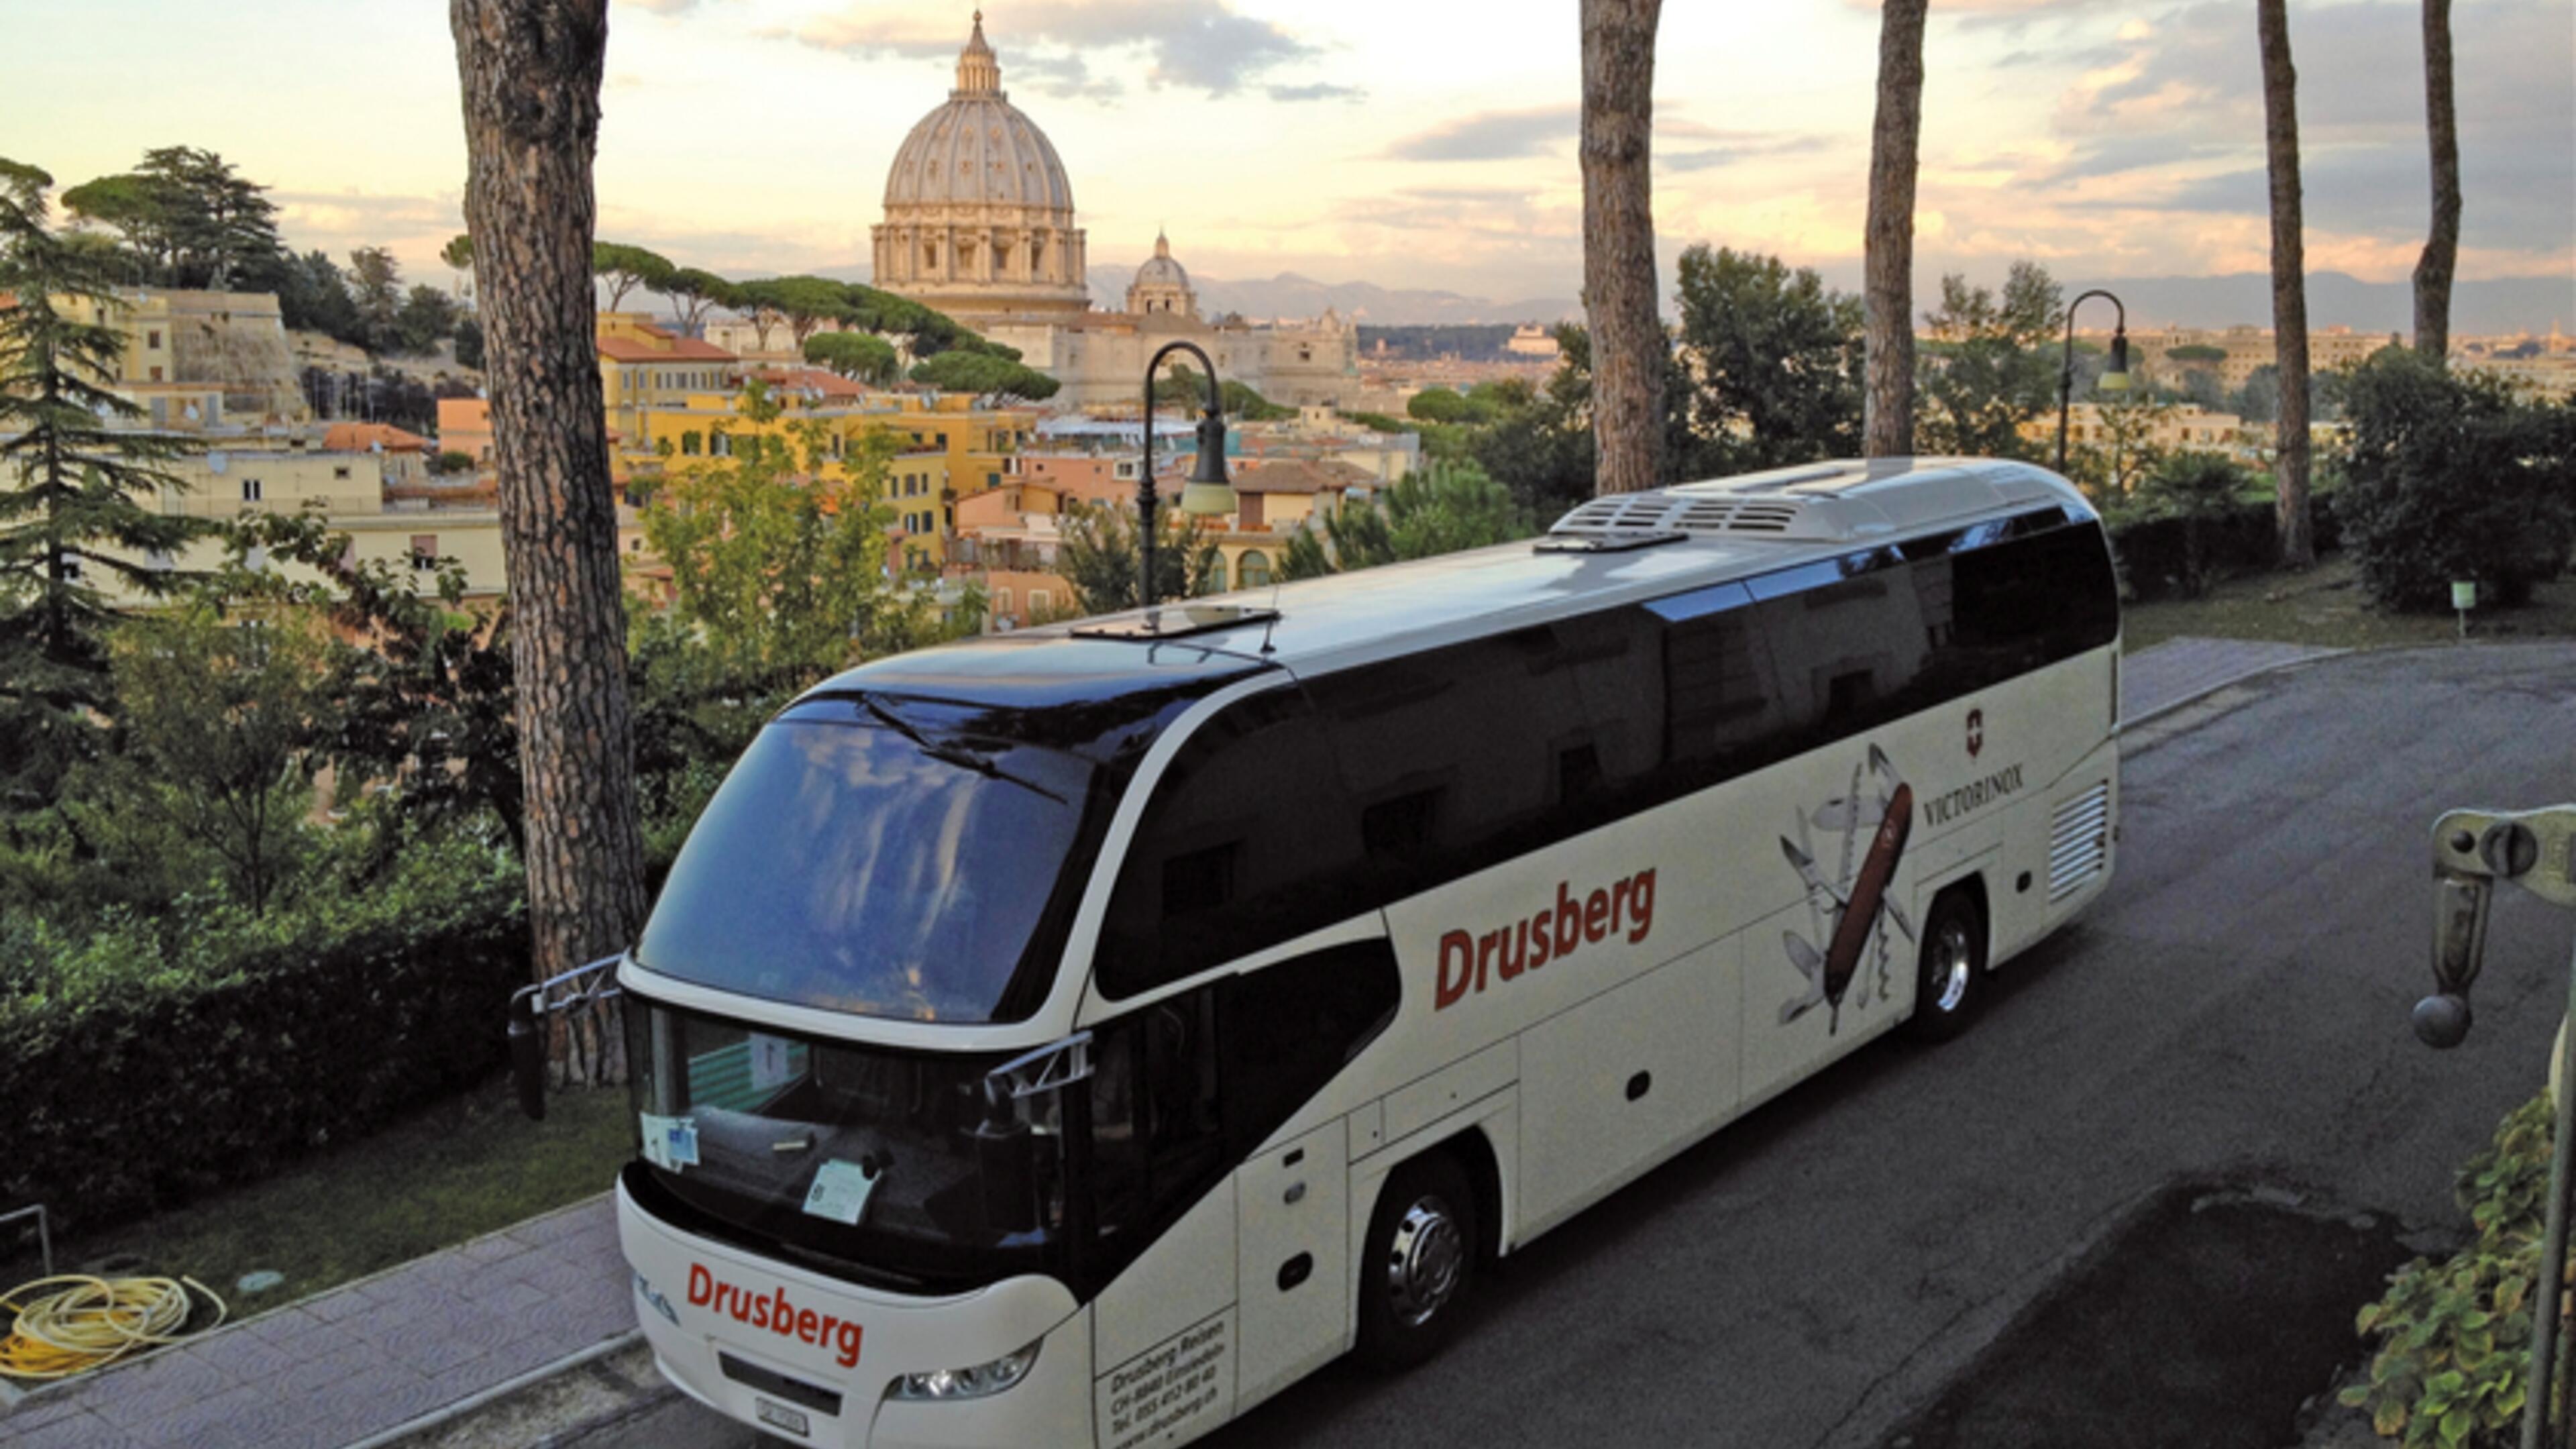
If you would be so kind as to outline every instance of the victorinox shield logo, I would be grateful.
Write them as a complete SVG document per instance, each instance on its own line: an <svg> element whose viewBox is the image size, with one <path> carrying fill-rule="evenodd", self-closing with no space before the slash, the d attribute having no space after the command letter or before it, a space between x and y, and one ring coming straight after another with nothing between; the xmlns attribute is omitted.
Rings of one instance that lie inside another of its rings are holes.
<svg viewBox="0 0 2576 1449"><path fill-rule="evenodd" d="M1984 736L1984 721L1981 709L1973 709L1967 714L1965 739L1967 752L1973 760L1981 752Z"/></svg>

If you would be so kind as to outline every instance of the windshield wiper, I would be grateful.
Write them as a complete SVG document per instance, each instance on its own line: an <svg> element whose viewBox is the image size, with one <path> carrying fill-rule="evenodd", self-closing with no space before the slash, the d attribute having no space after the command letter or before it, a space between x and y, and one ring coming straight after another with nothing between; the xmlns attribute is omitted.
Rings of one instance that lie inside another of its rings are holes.
<svg viewBox="0 0 2576 1449"><path fill-rule="evenodd" d="M928 757L1028 789L1060 804L1069 804L1063 796L1034 782L1004 770L992 760L954 743L934 741L917 727L892 712L871 696L859 696L860 707L913 744Z"/></svg>

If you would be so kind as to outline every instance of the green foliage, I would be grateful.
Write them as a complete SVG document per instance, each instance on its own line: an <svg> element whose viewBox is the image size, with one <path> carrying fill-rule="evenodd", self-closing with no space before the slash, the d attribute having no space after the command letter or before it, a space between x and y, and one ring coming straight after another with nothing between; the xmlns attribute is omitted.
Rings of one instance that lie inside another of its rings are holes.
<svg viewBox="0 0 2576 1449"><path fill-rule="evenodd" d="M81 222L110 228L122 237L118 271L122 278L146 285L254 291L274 290L286 259L275 226L275 209L261 187L244 179L216 153L191 147L166 147L149 150L135 172L100 178L64 192L64 208Z"/></svg>
<svg viewBox="0 0 2576 1449"><path fill-rule="evenodd" d="M458 320L454 333L454 353L457 364L466 369L481 370L485 362L485 343L483 330L478 319L469 315Z"/></svg>
<svg viewBox="0 0 2576 1449"><path fill-rule="evenodd" d="M398 873L371 888L313 892L293 907L255 916L240 908L185 899L84 932L67 932L17 918L0 931L0 1089L14 1105L12 1150L0 1164L0 1200L48 1202L68 1224L98 1226L183 1202L221 1183L249 1179L303 1152L377 1127L405 1108L462 1090L500 1063L502 1009L528 971L522 870L508 854L455 836L406 853Z"/></svg>
<svg viewBox="0 0 2576 1449"><path fill-rule="evenodd" d="M2113 508L2124 506L2170 451L2154 441L2155 430L2168 421L2176 410L2175 405L2145 393L2136 391L2102 395L2095 399L2095 416L2101 437L2072 446L2067 471L2070 478L2102 507Z"/></svg>
<svg viewBox="0 0 2576 1449"><path fill-rule="evenodd" d="M202 603L129 624L115 641L113 671L119 718L114 751L93 768L89 789L109 821L147 821L218 860L232 897L256 915L266 911L307 843L305 822L323 744L337 732L337 651L314 619L291 613L264 619L228 619Z"/></svg>
<svg viewBox="0 0 2576 1449"><path fill-rule="evenodd" d="M1414 395L1407 403L1407 414L1411 419L1440 424L1457 424L1470 420L1472 411L1466 397L1457 391L1443 387L1429 387Z"/></svg>
<svg viewBox="0 0 2576 1449"><path fill-rule="evenodd" d="M2447 608L2451 581L2476 580L2484 602L2515 607L2528 601L2534 583L2560 573L2576 540L2576 403L2539 404L2520 401L2497 380L2454 372L2407 349L2385 349L2362 365L2342 386L2352 424L2340 504L2363 584L2382 606L2403 610Z"/></svg>
<svg viewBox="0 0 2576 1449"><path fill-rule="evenodd" d="M2179 518L2185 535L2180 585L2184 597L2202 597L2214 581L2209 537L2219 522L2232 512L2256 481L2246 469L2223 455L2199 451L2187 451L2159 458L2146 474L2140 492L2147 516Z"/></svg>
<svg viewBox="0 0 2576 1449"><path fill-rule="evenodd" d="M2224 348L2205 344L2187 344L2166 349L2164 356L2172 360L2185 363L2211 364L2223 362L2227 354Z"/></svg>
<svg viewBox="0 0 2576 1449"><path fill-rule="evenodd" d="M885 461L894 444L887 434L863 434L858 453L845 459L833 455L834 435L820 422L799 419L776 428L782 411L756 386L741 400L741 414L763 429L733 438L731 457L668 466L663 485L642 513L647 544L672 570L677 618L694 628L718 666L739 680L808 682L917 631L916 604L889 589L884 571L892 511L881 502Z"/></svg>
<svg viewBox="0 0 2576 1449"><path fill-rule="evenodd" d="M823 366L842 376L882 386L891 384L899 374L898 356L894 346L880 337L861 332L834 331L817 334L803 342L803 356L807 362Z"/></svg>
<svg viewBox="0 0 2576 1449"><path fill-rule="evenodd" d="M592 273L611 289L607 311L621 309L624 296L639 286L652 287L669 277L676 270L671 262L646 248L625 244L595 241L592 250Z"/></svg>
<svg viewBox="0 0 2576 1449"><path fill-rule="evenodd" d="M1508 541L1534 533L1508 490L1471 463L1440 463L1415 470L1371 499L1353 499L1323 520L1329 548L1314 540L1311 529L1292 535L1281 562L1281 576L1292 579L1429 557Z"/></svg>
<svg viewBox="0 0 2576 1449"><path fill-rule="evenodd" d="M1136 518L1132 512L1106 503L1069 506L1064 516L1056 572L1071 584L1084 614L1106 614L1136 607L1139 567ZM1157 508L1155 572L1157 599L1192 597L1212 592L1215 570L1222 559L1214 535L1199 519L1170 505Z"/></svg>
<svg viewBox="0 0 2576 1449"><path fill-rule="evenodd" d="M449 476L475 471L476 463L472 455L459 450L441 449L434 453L427 462L428 472L438 476Z"/></svg>
<svg viewBox="0 0 2576 1449"><path fill-rule="evenodd" d="M2384 1297L2360 1310L2356 1331L2379 1342L2366 1381L2342 1391L2344 1404L2369 1411L2376 1432L2413 1449L2500 1449L2514 1440L2524 1406L2532 1308L2554 1128L2550 1101L2545 1093L2505 1117L2491 1143L2461 1169L2455 1195L2470 1215L2476 1234L2468 1246L2442 1264L2419 1258L2395 1274Z"/></svg>
<svg viewBox="0 0 2576 1449"><path fill-rule="evenodd" d="M915 365L909 374L913 380L945 391L967 393L990 398L1016 398L1037 401L1054 396L1060 385L1055 378L989 352L955 349L934 355Z"/></svg>
<svg viewBox="0 0 2576 1449"><path fill-rule="evenodd" d="M2020 425L2054 406L2058 374L2057 332L2063 319L2060 289L2043 266L2026 260L2013 262L2000 297L1954 273L1942 279L1942 306L1925 318L1931 335L1919 353L1917 441L1919 452L1978 457L2031 457L2035 449L2019 435Z"/></svg>
<svg viewBox="0 0 2576 1449"><path fill-rule="evenodd" d="M402 347L401 311L404 298L398 261L382 247L361 247L350 253L349 290L358 320L359 344L372 354L390 353Z"/></svg>
<svg viewBox="0 0 2576 1449"><path fill-rule="evenodd" d="M1592 494L1594 448L1589 416L1590 386L1588 333L1580 325L1562 324L1555 331L1561 362L1543 389L1533 392L1516 391L1500 397L1500 416L1470 437L1466 448L1476 464L1508 489L1521 509L1532 518L1548 522Z"/></svg>
<svg viewBox="0 0 2576 1449"><path fill-rule="evenodd" d="M460 312L446 292L426 284L416 284L410 288L394 323L403 349L416 355L434 352L439 341L455 334Z"/></svg>
<svg viewBox="0 0 2576 1449"><path fill-rule="evenodd" d="M159 468L179 451L168 437L130 427L141 411L109 388L124 348L117 331L78 319L75 309L108 297L111 260L48 227L45 202L51 179L36 168L0 160L0 293L15 293L15 305L0 309L0 797L50 799L65 766L95 749L96 722L108 706L106 636L119 614L102 587L114 579L146 598L166 594L186 580L144 562L179 551L204 525L145 505L177 480Z"/></svg>
<svg viewBox="0 0 2576 1449"><path fill-rule="evenodd" d="M1685 250L1679 261L1679 363L1687 378L1687 451L1673 459L1682 476L1720 476L1860 452L1863 328L1861 299L1827 290L1813 268L1790 269L1779 258L1698 246Z"/></svg>
<svg viewBox="0 0 2576 1449"><path fill-rule="evenodd" d="M1348 420L1372 431L1383 434L1395 434L1419 431L1411 422L1380 413L1365 411L1354 411L1343 414Z"/></svg>

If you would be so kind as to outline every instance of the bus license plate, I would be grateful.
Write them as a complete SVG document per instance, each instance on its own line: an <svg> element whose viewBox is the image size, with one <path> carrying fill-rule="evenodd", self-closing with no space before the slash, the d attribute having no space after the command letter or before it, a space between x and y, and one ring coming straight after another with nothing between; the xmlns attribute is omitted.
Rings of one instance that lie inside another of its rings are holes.
<svg viewBox="0 0 2576 1449"><path fill-rule="evenodd" d="M810 1425L807 1415L801 1411L781 1405L764 1398L755 1398L756 1417L765 1425L802 1437L810 1436Z"/></svg>

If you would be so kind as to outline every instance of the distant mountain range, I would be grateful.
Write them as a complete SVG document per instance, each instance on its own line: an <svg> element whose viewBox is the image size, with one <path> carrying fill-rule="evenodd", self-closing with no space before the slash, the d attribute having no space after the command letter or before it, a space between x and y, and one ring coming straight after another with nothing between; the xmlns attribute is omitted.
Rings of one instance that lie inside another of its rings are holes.
<svg viewBox="0 0 2576 1449"><path fill-rule="evenodd" d="M2224 276L2063 280L2067 297L2098 286L2122 300L2131 327L2181 326L2214 328L2237 324L2270 327L2271 292L2269 274L2247 273ZM2546 331L2554 324L2576 329L2576 276L2508 278L2454 283L2451 328L2457 336ZM2311 328L2346 327L2358 332L2410 333L2413 326L2412 286L2408 281L2367 282L2339 272L2316 272L2307 278L2306 298ZM2078 320L2087 330L2102 328L2110 318L2093 303Z"/></svg>
<svg viewBox="0 0 2576 1449"><path fill-rule="evenodd" d="M1235 312L1254 320L1315 317L1328 308L1381 326L1580 321L1582 308L1573 299L1544 297L1502 301L1433 289L1393 289L1362 281L1329 283L1287 271L1265 280L1233 280L1193 274L1202 316ZM2269 275L2242 273L2216 276L2093 279L2060 277L2067 297L2098 286L2121 298L2131 327L2271 325ZM2457 335L2548 331L2553 323L2576 331L2576 277L2531 276L2455 283L2451 326ZM2407 281L2367 282L2339 272L2317 272L2308 277L2307 300L2311 327L2345 327L2360 332L2410 332L2412 327L2412 288ZM1095 307L1120 307L1134 274L1130 266L1091 267L1088 278ZM1938 297L1937 273L1917 279L1917 310L1927 310ZM2090 331L2109 321L2090 304L2078 322ZM824 274L864 281L866 267L830 268Z"/></svg>
<svg viewBox="0 0 2576 1449"><path fill-rule="evenodd" d="M1287 271L1265 280L1231 280L1192 274L1201 316L1216 317L1232 311L1252 320L1312 318L1331 308L1346 319L1356 315L1369 324L1396 325L1553 322L1581 317L1580 305L1569 299L1543 298L1501 302L1440 290L1384 288L1365 281L1327 283ZM1135 270L1131 267L1095 266L1087 275L1095 306L1114 309L1122 304Z"/></svg>

